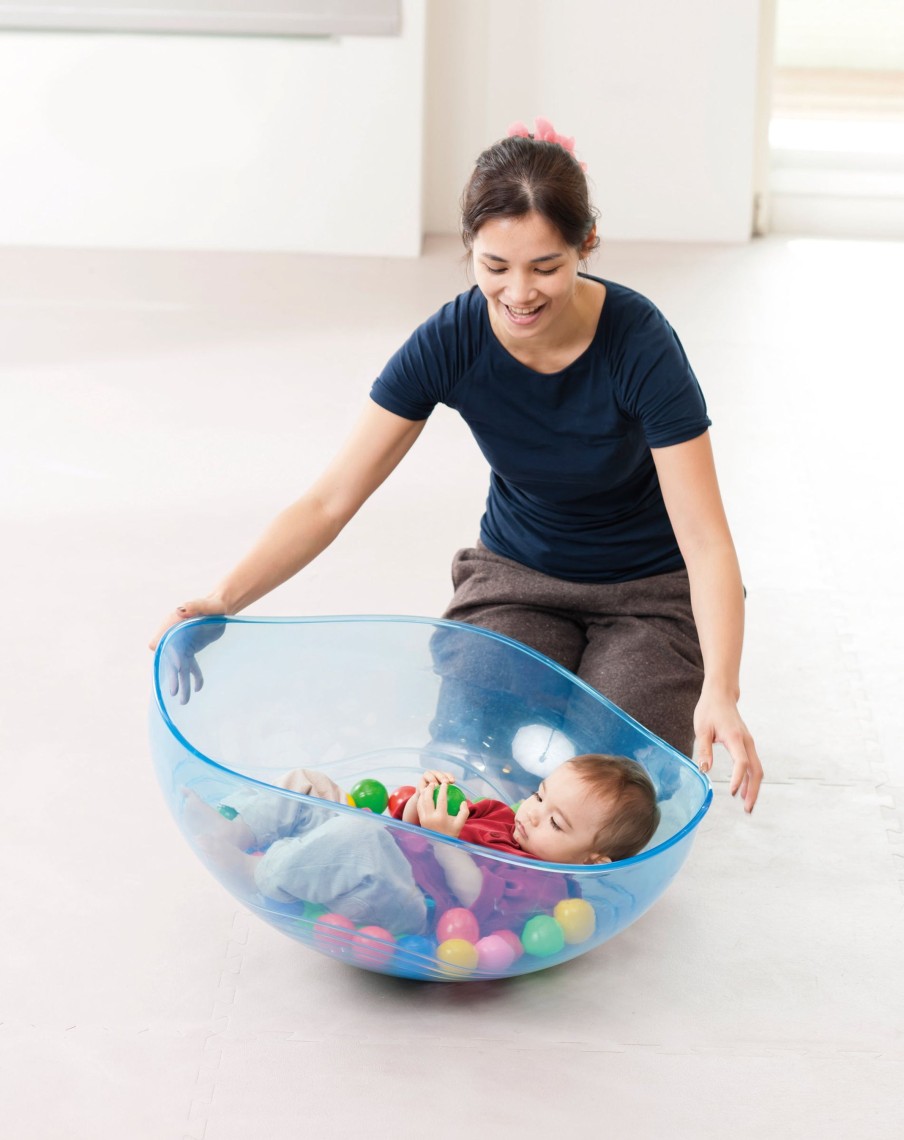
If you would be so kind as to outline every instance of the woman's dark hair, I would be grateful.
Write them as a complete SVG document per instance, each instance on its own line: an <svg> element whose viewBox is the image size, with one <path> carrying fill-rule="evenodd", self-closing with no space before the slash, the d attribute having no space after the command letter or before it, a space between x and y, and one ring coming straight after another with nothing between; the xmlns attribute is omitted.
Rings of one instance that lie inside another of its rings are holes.
<svg viewBox="0 0 904 1140"><path fill-rule="evenodd" d="M552 224L570 246L586 253L582 248L599 215L590 202L586 178L580 163L561 145L528 137L515 136L503 139L485 150L479 157L461 198L461 231L464 245L470 252L475 235L487 221L497 218L519 218L535 212Z"/></svg>

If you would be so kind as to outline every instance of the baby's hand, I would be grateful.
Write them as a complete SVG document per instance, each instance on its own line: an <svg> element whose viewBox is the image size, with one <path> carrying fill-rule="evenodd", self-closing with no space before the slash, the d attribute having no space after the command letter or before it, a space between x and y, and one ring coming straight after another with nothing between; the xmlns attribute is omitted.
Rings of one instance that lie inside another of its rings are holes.
<svg viewBox="0 0 904 1140"><path fill-rule="evenodd" d="M418 819L422 827L453 837L459 837L469 814L468 802L463 801L456 816L450 816L448 810L448 786L451 781L450 777L440 782L434 803L435 783L426 784L412 797L412 801L416 801Z"/></svg>
<svg viewBox="0 0 904 1140"><path fill-rule="evenodd" d="M426 787L431 787L454 782L454 778L453 774L446 772L431 770L427 770L421 776L417 785L417 792L419 793Z"/></svg>
<svg viewBox="0 0 904 1140"><path fill-rule="evenodd" d="M402 818L404 822L425 826L420 816L419 806L421 794L428 790L431 797L433 789L453 782L454 776L450 773L433 770L427 770L419 778L415 792L407 801L403 810Z"/></svg>

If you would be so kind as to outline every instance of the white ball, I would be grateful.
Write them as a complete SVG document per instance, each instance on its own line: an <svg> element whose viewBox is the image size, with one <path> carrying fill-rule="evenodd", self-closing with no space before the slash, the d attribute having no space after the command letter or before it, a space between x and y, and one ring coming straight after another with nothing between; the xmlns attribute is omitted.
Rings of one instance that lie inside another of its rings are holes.
<svg viewBox="0 0 904 1140"><path fill-rule="evenodd" d="M512 742L512 756L521 767L531 774L542 777L548 774L563 763L576 755L574 745L562 732L541 724L525 725L517 731Z"/></svg>

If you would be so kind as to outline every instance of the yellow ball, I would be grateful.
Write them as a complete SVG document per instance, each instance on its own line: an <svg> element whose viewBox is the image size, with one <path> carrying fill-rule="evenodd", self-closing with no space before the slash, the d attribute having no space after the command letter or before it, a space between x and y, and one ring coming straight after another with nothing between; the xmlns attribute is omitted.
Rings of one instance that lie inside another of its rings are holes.
<svg viewBox="0 0 904 1140"><path fill-rule="evenodd" d="M346 802L349 806L356 807L357 805L354 799L350 794L346 793Z"/></svg>
<svg viewBox="0 0 904 1140"><path fill-rule="evenodd" d="M453 938L440 943L436 951L436 956L442 965L446 973L452 975L471 974L478 964L478 953L474 944L463 939Z"/></svg>
<svg viewBox="0 0 904 1140"><path fill-rule="evenodd" d="M563 928L566 942L570 944L580 943L588 939L594 932L596 924L596 917L592 906L583 899L571 898L560 901L555 907L553 913L555 918Z"/></svg>

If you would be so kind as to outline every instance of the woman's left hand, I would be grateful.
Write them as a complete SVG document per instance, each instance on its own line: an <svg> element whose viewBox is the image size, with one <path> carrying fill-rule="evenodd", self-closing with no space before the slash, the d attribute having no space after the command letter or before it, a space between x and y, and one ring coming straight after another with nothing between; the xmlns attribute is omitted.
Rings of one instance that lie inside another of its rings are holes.
<svg viewBox="0 0 904 1140"><path fill-rule="evenodd" d="M740 792L746 812L751 812L756 802L763 777L763 770L753 738L740 715L735 701L728 696L718 697L704 691L694 713L695 742L694 757L701 771L709 772L713 764L713 745L719 743L728 751L733 764L729 791L733 797Z"/></svg>

